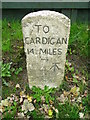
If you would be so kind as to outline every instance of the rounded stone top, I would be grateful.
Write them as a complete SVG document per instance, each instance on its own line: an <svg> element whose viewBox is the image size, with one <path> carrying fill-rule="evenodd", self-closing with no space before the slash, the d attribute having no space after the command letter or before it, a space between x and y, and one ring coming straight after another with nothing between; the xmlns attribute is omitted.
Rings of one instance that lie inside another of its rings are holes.
<svg viewBox="0 0 90 120"><path fill-rule="evenodd" d="M36 17L39 16L43 17L47 16L50 17L48 16L53 17L58 17L60 20L60 18L63 19L67 19L70 23L70 19L68 17L61 13L53 11L47 10L43 10L41 11L33 12L26 15L22 20L23 21L28 18Z"/></svg>

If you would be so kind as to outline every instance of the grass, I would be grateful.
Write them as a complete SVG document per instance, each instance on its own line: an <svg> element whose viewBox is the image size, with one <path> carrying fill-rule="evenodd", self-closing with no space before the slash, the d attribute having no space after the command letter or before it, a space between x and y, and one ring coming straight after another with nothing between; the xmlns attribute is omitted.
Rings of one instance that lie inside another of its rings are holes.
<svg viewBox="0 0 90 120"><path fill-rule="evenodd" d="M13 20L14 21L10 22L5 19L2 21L2 36L3 40L7 40L7 38L11 40L21 40L22 38L22 33L21 24L19 20L15 20L17 21Z"/></svg>
<svg viewBox="0 0 90 120"><path fill-rule="evenodd" d="M82 100L83 109L81 110L79 110L79 104L81 103L74 104L76 101L73 103L69 100L73 98L73 96L74 96L76 100L83 95L84 95L85 90L87 90L87 84L83 82L84 79L86 83L88 79L88 73L84 70L86 69L82 69L82 72L75 68L76 64L74 63L70 65L70 61L66 61L65 74L65 79L58 89L49 89L46 85L44 89L44 90L34 87L31 89L29 89L27 82L24 83L25 80L26 82L26 78L22 76L27 73L25 73L26 69L25 65L26 65L25 61L25 57L23 47L23 37L22 32L21 25L20 21L16 21L14 20L10 22L5 19L2 22L2 51L3 65L7 65L7 64L12 62L12 64L10 68L9 69L5 69L3 76L4 76L6 82L10 82L11 87L7 87L3 85L2 90L3 97L4 99L11 95L12 94L17 94L19 97L20 98L20 91L23 91L24 87L26 91L26 94L31 96L33 98L32 101L36 109L34 111L27 113L27 114L31 116L31 120L33 118L44 118L44 115L40 114L40 112L38 109L43 106L43 102L50 107L51 105L56 108L57 108L59 113L57 114L54 109L49 109L53 111L53 115L51 116L53 119L60 118L79 119L79 112L83 112L85 115L87 112L89 107L88 104L88 97L83 97ZM81 57L82 55L83 59L88 57L88 25L86 24L73 24L71 27L70 37L69 42L68 53L68 56L69 60L71 55L71 58L73 54L80 57ZM9 116L10 114L10 119L15 116L18 109L18 105L14 104L10 107L11 111L9 114L8 109L10 108L6 107L6 113L4 117L5 118L7 119ZM67 95L68 99L64 104L61 104L56 98L60 97L61 94L66 94L69 93L69 95ZM22 86L20 90L17 90L15 86L18 82ZM76 90L78 86L80 88L80 92L79 96L76 95L77 91ZM72 87L73 87L76 86L73 90L72 94L70 91ZM41 97L43 96L45 100L41 100ZM9 75L10 73L10 77L6 76L8 72ZM82 76L85 76L85 79L82 78ZM78 61L78 66L80 62L81 61ZM74 76L77 77L79 78L74 78ZM36 101L38 102L34 103L36 99ZM74 62L73 60L72 58L72 62ZM19 100L18 102L20 102L20 99ZM78 59L76 58L75 58L76 60ZM6 67L4 66L3 66L4 68Z"/></svg>
<svg viewBox="0 0 90 120"><path fill-rule="evenodd" d="M79 113L78 115L79 111L79 110L76 104L74 104L72 105L71 103L67 102L63 105L61 104L60 103L58 108L59 112L59 118L66 119L64 118L71 119L79 119Z"/></svg>
<svg viewBox="0 0 90 120"><path fill-rule="evenodd" d="M16 20L18 21L14 21L14 20L11 22L10 22L5 19L2 21L2 49L4 52L12 50L11 49L11 42L15 41L16 40L22 40L23 36L22 38L22 32L21 25L20 21Z"/></svg>
<svg viewBox="0 0 90 120"><path fill-rule="evenodd" d="M70 45L71 49L75 51L75 52L78 51L79 55L83 56L84 58L84 56L88 57L88 43L89 39L88 34L89 29L88 31L88 25L86 24L78 24L80 25L76 24L73 24L71 27L70 36L69 43L69 47Z"/></svg>

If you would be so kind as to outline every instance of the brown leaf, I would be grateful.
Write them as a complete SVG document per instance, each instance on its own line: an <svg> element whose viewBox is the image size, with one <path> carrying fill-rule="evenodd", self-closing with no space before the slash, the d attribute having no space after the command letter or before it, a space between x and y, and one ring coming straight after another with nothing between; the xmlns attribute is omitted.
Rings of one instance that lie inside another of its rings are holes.
<svg viewBox="0 0 90 120"><path fill-rule="evenodd" d="M66 80L68 80L68 76L65 76Z"/></svg>
<svg viewBox="0 0 90 120"><path fill-rule="evenodd" d="M49 101L51 105L55 103L51 100L49 100Z"/></svg>
<svg viewBox="0 0 90 120"><path fill-rule="evenodd" d="M75 96L77 97L79 94L79 89L80 91L79 87L73 86L75 87L71 88L70 93L71 93Z"/></svg>
<svg viewBox="0 0 90 120"><path fill-rule="evenodd" d="M3 106L0 106L0 112L3 113L5 109L4 108Z"/></svg>
<svg viewBox="0 0 90 120"><path fill-rule="evenodd" d="M69 95L69 92L64 91L63 93L65 97Z"/></svg>

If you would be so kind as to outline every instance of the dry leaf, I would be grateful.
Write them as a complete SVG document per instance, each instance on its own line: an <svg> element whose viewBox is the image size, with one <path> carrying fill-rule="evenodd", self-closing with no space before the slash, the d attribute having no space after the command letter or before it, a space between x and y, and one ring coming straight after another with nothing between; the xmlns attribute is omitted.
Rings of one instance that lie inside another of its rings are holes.
<svg viewBox="0 0 90 120"><path fill-rule="evenodd" d="M23 113L18 113L18 117L20 118L24 118L24 113L22 112Z"/></svg>
<svg viewBox="0 0 90 120"><path fill-rule="evenodd" d="M4 108L3 106L0 106L0 112L3 113L5 109Z"/></svg>
<svg viewBox="0 0 90 120"><path fill-rule="evenodd" d="M79 114L80 118L83 118L84 114L85 113L80 112Z"/></svg>
<svg viewBox="0 0 90 120"><path fill-rule="evenodd" d="M81 102L81 97L79 96L77 100L77 102Z"/></svg>
<svg viewBox="0 0 90 120"><path fill-rule="evenodd" d="M75 102L75 98L74 98L70 101Z"/></svg>
<svg viewBox="0 0 90 120"><path fill-rule="evenodd" d="M44 96L41 96L41 99L44 104L45 100Z"/></svg>
<svg viewBox="0 0 90 120"><path fill-rule="evenodd" d="M1 102L2 107L3 106L9 106L10 104L7 99L3 100Z"/></svg>
<svg viewBox="0 0 90 120"><path fill-rule="evenodd" d="M56 113L58 113L58 109L55 109L54 105L52 108Z"/></svg>
<svg viewBox="0 0 90 120"><path fill-rule="evenodd" d="M55 103L51 100L49 100L49 101L51 105Z"/></svg>
<svg viewBox="0 0 90 120"><path fill-rule="evenodd" d="M70 93L71 93L75 96L77 97L79 94L79 92L80 88L75 86L72 88L71 87Z"/></svg>
<svg viewBox="0 0 90 120"><path fill-rule="evenodd" d="M36 99L32 102L36 103L37 102Z"/></svg>
<svg viewBox="0 0 90 120"><path fill-rule="evenodd" d="M10 22L9 24L8 22L8 27L11 28Z"/></svg>
<svg viewBox="0 0 90 120"><path fill-rule="evenodd" d="M21 96L20 101L21 104L23 102L23 98Z"/></svg>
<svg viewBox="0 0 90 120"><path fill-rule="evenodd" d="M18 85L17 83L16 88L20 88L19 89L21 88L19 84Z"/></svg>
<svg viewBox="0 0 90 120"><path fill-rule="evenodd" d="M64 103L66 99L67 100L69 98L65 97L64 98L64 94L61 94L61 96L57 98L58 101Z"/></svg>
<svg viewBox="0 0 90 120"><path fill-rule="evenodd" d="M66 80L68 80L68 76L65 76Z"/></svg>
<svg viewBox="0 0 90 120"><path fill-rule="evenodd" d="M65 97L69 95L69 92L64 91L63 93Z"/></svg>
<svg viewBox="0 0 90 120"><path fill-rule="evenodd" d="M55 108L55 112L58 113L59 113L57 108L56 110Z"/></svg>
<svg viewBox="0 0 90 120"><path fill-rule="evenodd" d="M27 102L29 101L25 99L22 106L22 112L23 110L25 114L26 113L29 111L33 111L35 108L33 104L29 102Z"/></svg>
<svg viewBox="0 0 90 120"><path fill-rule="evenodd" d="M88 92L86 91L88 90L85 90L84 95L86 97Z"/></svg>
<svg viewBox="0 0 90 120"><path fill-rule="evenodd" d="M48 114L49 106L45 104L43 104L44 111Z"/></svg>

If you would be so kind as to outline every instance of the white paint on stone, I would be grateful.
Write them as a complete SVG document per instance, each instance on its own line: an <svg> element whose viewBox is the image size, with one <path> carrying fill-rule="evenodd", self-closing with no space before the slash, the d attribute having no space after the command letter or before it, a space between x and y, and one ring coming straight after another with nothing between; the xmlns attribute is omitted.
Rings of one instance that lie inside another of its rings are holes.
<svg viewBox="0 0 90 120"><path fill-rule="evenodd" d="M27 69L28 79L30 88L33 86L38 86L42 88L46 85L50 87L58 87L61 83L63 79L64 75L64 70L66 58L66 54L68 46L68 42L70 31L70 19L64 15L54 11L44 10L42 11L34 12L27 15L22 19L22 29L23 33L24 47L26 55Z"/></svg>

